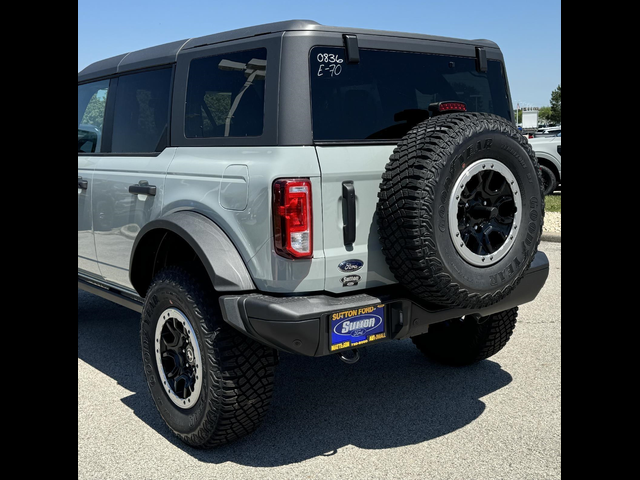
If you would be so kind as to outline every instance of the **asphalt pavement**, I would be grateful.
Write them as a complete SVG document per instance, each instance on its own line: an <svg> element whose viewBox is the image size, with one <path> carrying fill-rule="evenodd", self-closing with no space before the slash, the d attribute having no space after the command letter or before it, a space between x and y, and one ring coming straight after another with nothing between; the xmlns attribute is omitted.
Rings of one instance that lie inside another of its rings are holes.
<svg viewBox="0 0 640 480"><path fill-rule="evenodd" d="M318 358L281 354L271 408L262 426L253 434L227 446L205 451L188 447L174 437L153 406L142 371L139 338L139 315L86 292L78 290L78 479L255 479L344 479L536 479L561 479L561 243L543 241L539 248L550 257L550 277L536 300L520 307L517 326L508 345L494 357L469 367L457 368L439 365L425 359L409 340L391 341L368 347L358 363L349 366L333 356Z"/></svg>

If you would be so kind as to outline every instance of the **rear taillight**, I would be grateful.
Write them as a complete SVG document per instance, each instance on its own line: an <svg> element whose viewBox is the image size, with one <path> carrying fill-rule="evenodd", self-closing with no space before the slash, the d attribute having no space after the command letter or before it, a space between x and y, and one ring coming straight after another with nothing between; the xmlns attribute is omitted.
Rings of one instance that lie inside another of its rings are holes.
<svg viewBox="0 0 640 480"><path fill-rule="evenodd" d="M307 179L282 179L274 182L273 189L273 205L274 238L275 250L279 255L289 258L311 258L313 253L312 236L313 238L312 218L311 182Z"/></svg>

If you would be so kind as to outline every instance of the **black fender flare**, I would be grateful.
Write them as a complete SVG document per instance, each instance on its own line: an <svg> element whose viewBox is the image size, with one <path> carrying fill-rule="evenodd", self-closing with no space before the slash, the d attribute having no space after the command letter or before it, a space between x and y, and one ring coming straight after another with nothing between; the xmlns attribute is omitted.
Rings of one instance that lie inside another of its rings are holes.
<svg viewBox="0 0 640 480"><path fill-rule="evenodd" d="M222 229L213 221L204 215L191 211L181 211L150 221L140 231L135 239L130 260L129 274L131 283L137 292L144 297L152 279L155 258L161 242L157 242L158 236L153 234L165 231L172 232L188 243L195 252L203 264L211 280L214 289L219 292L245 291L256 290L255 285L243 260L233 243Z"/></svg>

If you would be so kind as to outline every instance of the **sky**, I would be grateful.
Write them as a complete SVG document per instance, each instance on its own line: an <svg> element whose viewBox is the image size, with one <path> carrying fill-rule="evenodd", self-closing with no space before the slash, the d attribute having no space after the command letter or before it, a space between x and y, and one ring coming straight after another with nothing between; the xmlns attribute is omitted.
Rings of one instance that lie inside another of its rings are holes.
<svg viewBox="0 0 640 480"><path fill-rule="evenodd" d="M250 26L284 20L301 19L313 20L325 25L377 29L469 39L489 39L500 45L504 57L514 106L549 106L552 91L561 84L561 0L538 0L530 2L507 0L385 0L328 0L316 2L272 0L267 1L249 0L222 1L218 0L111 0L107 3L93 0L78 0L78 71L96 61L123 53L174 41Z"/></svg>

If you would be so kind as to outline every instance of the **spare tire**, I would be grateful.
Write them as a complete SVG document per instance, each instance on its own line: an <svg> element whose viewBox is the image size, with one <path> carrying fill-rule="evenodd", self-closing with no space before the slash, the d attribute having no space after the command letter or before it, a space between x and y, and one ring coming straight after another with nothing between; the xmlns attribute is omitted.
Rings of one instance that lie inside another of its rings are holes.
<svg viewBox="0 0 640 480"><path fill-rule="evenodd" d="M544 199L538 163L529 144L512 123L496 115L480 113L450 113L429 119L410 130L394 150L382 176L377 207L378 231L383 251L390 269L398 281L412 293L421 299L437 305L476 308L491 305L505 298L519 282L535 255L542 231L544 210Z"/></svg>

